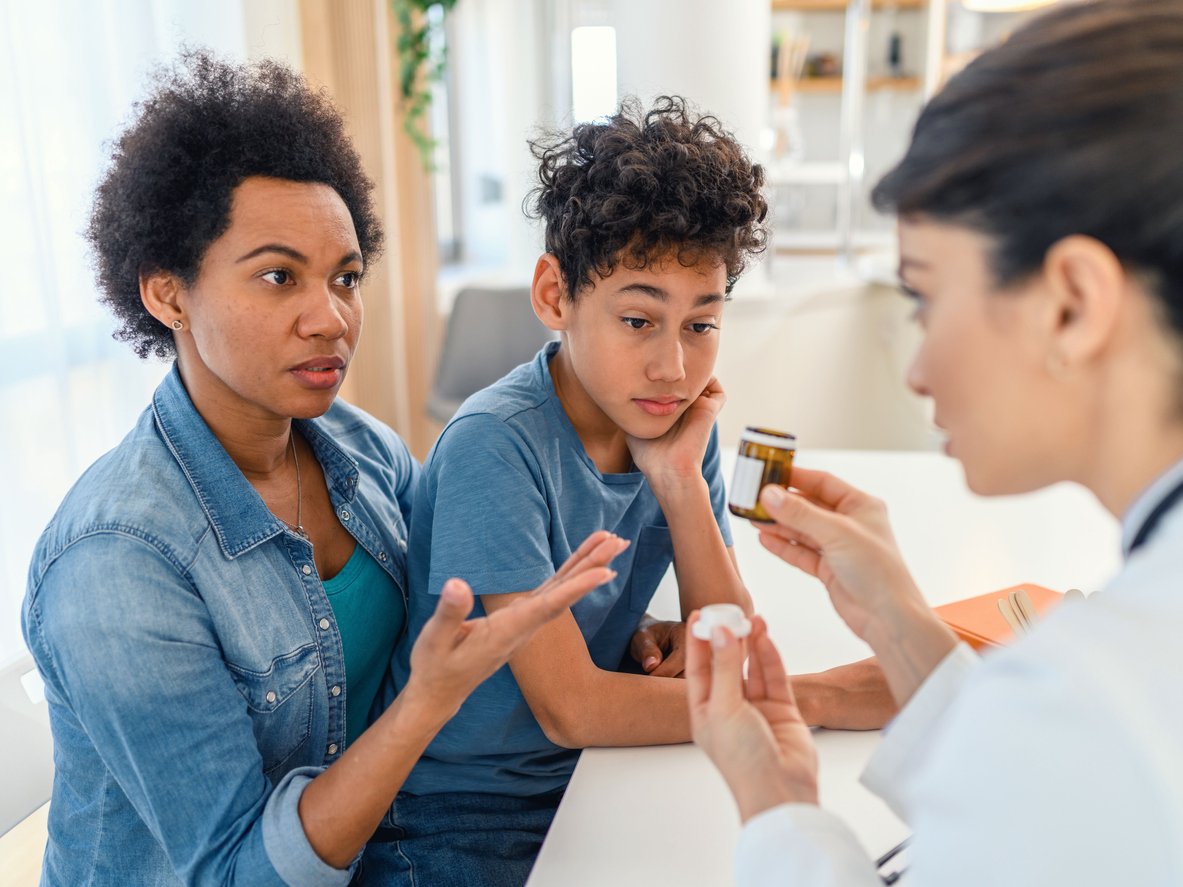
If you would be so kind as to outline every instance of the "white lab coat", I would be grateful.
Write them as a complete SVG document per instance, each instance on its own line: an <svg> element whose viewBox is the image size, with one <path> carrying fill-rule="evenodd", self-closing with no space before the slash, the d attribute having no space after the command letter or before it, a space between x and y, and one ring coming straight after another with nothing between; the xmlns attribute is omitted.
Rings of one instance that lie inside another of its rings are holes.
<svg viewBox="0 0 1183 887"><path fill-rule="evenodd" d="M1167 513L1148 542L1131 555L1105 591L1085 601L1065 603L1041 622L1029 637L982 660L962 644L947 656L895 719L861 779L914 829L911 868L900 883L912 887L1052 887L1183 885L1183 618L1183 502ZM738 849L739 887L861 887L881 884L865 851L840 819L814 805L791 804L769 810L745 824ZM1142 494L1123 520L1125 547L1152 508L1183 476L1180 462Z"/></svg>

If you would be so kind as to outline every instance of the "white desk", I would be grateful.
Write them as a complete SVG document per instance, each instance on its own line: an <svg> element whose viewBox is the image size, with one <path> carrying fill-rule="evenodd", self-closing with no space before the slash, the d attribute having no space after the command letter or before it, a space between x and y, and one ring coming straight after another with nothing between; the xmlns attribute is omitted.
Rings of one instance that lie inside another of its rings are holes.
<svg viewBox="0 0 1183 887"><path fill-rule="evenodd" d="M924 593L934 605L1023 582L1094 591L1117 569L1119 557L1117 525L1085 491L1063 486L1021 497L982 500L966 491L959 465L936 453L803 452L800 464L830 471L887 501L898 542ZM692 745L647 748L591 749L583 753L527 887L662 887L724 887L734 883L733 858L739 827L733 801L709 760ZM765 616L790 672L815 671L867 656L869 650L849 632L834 613L820 584L780 562L761 547L750 524L733 522L738 561L759 612ZM872 854L882 853L906 834L906 827L856 781L877 742L878 733L816 732L820 760L822 805L844 817ZM650 611L667 618L677 618L676 589L667 577Z"/></svg>

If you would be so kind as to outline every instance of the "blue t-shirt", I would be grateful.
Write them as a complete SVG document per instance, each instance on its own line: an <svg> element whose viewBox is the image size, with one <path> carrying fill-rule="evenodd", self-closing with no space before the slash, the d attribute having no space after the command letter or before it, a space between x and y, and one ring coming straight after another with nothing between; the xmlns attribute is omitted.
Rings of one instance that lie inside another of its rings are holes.
<svg viewBox="0 0 1183 887"><path fill-rule="evenodd" d="M445 429L427 459L416 497L408 553L409 589L408 629L393 658L396 685L405 686L411 645L435 607L444 582L455 575L469 581L476 595L528 591L548 579L590 533L604 528L634 542L612 565L619 573L612 582L594 590L572 607L595 665L615 671L626 653L630 638L673 558L669 526L645 477L639 470L603 475L591 461L555 393L548 365L560 343L548 343L535 359L469 399ZM507 665L478 687L427 749L403 787L409 793L479 792L519 796L540 795L565 788L579 753L550 743L533 716ZM712 432L702 467L724 543L731 545L716 433ZM474 616L484 612L478 599Z"/></svg>

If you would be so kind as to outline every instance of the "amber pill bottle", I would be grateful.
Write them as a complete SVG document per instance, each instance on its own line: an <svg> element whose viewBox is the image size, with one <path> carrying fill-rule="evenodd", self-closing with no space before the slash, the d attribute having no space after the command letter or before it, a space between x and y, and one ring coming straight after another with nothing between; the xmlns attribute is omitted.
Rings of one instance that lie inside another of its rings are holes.
<svg viewBox="0 0 1183 887"><path fill-rule="evenodd" d="M787 488L790 484L792 464L796 449L796 439L794 435L770 429L748 426L741 435L735 469L729 495L729 511L740 518L768 522L771 518L758 501L759 492L765 485L774 484Z"/></svg>

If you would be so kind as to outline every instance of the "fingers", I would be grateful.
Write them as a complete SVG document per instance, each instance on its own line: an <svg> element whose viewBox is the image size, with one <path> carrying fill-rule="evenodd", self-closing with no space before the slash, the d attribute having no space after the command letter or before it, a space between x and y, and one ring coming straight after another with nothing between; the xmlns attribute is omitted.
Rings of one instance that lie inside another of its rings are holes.
<svg viewBox="0 0 1183 887"><path fill-rule="evenodd" d="M846 512L871 497L863 492L828 472L809 469L794 465L792 469L792 486L806 497L822 506L838 512Z"/></svg>
<svg viewBox="0 0 1183 887"><path fill-rule="evenodd" d="M763 698L788 703L796 707L796 700L779 652L767 632L767 627L762 619L755 617L762 628L753 640L749 662L749 685L754 674L758 675Z"/></svg>
<svg viewBox="0 0 1183 887"><path fill-rule="evenodd" d="M425 624L416 643L423 643L429 646L444 644L448 649L452 646L465 620L471 612L474 601L471 589L465 581L454 578L448 580L441 591L435 612Z"/></svg>
<svg viewBox="0 0 1183 887"><path fill-rule="evenodd" d="M747 681L747 690L748 698L752 700L759 700L765 698L766 689L763 671L754 655L749 658ZM758 616L753 616L751 620L752 630L748 638L750 648L753 652L759 639L767 634L767 625L763 618Z"/></svg>
<svg viewBox="0 0 1183 887"><path fill-rule="evenodd" d="M777 524L800 537L816 543L810 547L823 549L834 540L845 533L847 518L826 507L814 504L802 496L791 493L776 485L767 485L760 492L760 502ZM797 482L795 468L793 482Z"/></svg>
<svg viewBox="0 0 1183 887"><path fill-rule="evenodd" d="M510 605L486 617L488 622L496 631L497 636L505 638L511 646L506 655L521 646L535 631L548 621L565 612L584 595L594 588L615 578L616 572L606 567L590 567L557 581L553 579L532 593L521 597Z"/></svg>
<svg viewBox="0 0 1183 887"><path fill-rule="evenodd" d="M685 671L685 653L683 648L679 647L670 650L653 670L649 672L652 676L677 678L683 676Z"/></svg>
<svg viewBox="0 0 1183 887"><path fill-rule="evenodd" d="M699 613L696 609L690 616L687 623L685 655L686 659L685 674L687 682L688 699L692 715L707 703L710 696L711 684L711 659L709 642L700 640L693 635L693 627L699 618Z"/></svg>
<svg viewBox="0 0 1183 887"><path fill-rule="evenodd" d="M810 548L817 549L821 547L817 541L794 528L775 523L763 521L752 521L758 532L772 535L792 543L803 544Z"/></svg>
<svg viewBox="0 0 1183 887"><path fill-rule="evenodd" d="M544 592L541 588L532 595L521 600L519 609L528 613L538 612L538 625L567 610L592 589L610 581L616 577L616 571L604 566L587 566L579 572L552 583Z"/></svg>
<svg viewBox="0 0 1183 887"><path fill-rule="evenodd" d="M814 577L818 577L821 561L820 554L815 550L805 545L796 543L785 539L778 534L765 531L762 527L759 537L761 545L788 564Z"/></svg>
<svg viewBox="0 0 1183 887"><path fill-rule="evenodd" d="M726 628L716 627L712 632L710 643L711 667L710 671L711 681L709 707L731 708L740 704L744 701L743 671L744 655L742 645Z"/></svg>
<svg viewBox="0 0 1183 887"><path fill-rule="evenodd" d="M726 400L726 394L722 386L717 377L712 376L709 380L706 386L699 396L719 401L721 409Z"/></svg>
<svg viewBox="0 0 1183 887"><path fill-rule="evenodd" d="M628 541L622 539L607 531L601 530L595 532L588 536L556 572L555 578L561 579L577 569L587 561L598 565L606 563L622 551L628 546ZM598 560L604 553L608 551L609 545L614 539L618 547L616 551L605 560Z"/></svg>
<svg viewBox="0 0 1183 887"><path fill-rule="evenodd" d="M663 654L652 633L647 629L641 629L634 635L630 644L630 653L635 660L640 663L644 672L650 673L660 665L663 659Z"/></svg>

